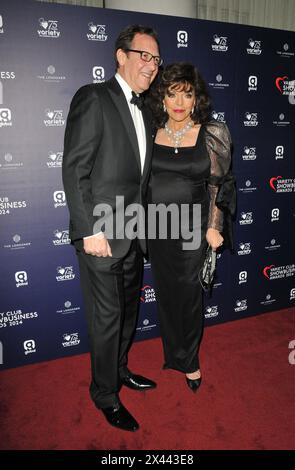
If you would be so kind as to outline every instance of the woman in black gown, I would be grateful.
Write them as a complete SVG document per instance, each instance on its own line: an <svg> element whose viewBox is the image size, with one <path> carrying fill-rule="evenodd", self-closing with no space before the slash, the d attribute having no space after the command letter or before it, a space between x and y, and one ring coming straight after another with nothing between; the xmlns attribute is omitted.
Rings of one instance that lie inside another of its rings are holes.
<svg viewBox="0 0 295 470"><path fill-rule="evenodd" d="M169 226L172 217L167 217L168 237L161 239L158 219L156 239L149 238L149 250L153 275L155 283L158 310L165 360L164 368L171 368L185 373L188 387L195 392L201 384L201 375L198 354L203 328L202 299L202 290L198 275L203 264L208 244L215 250L223 244L223 212L216 204L216 198L221 186L229 171L231 160L231 138L226 124L210 120L210 100L206 90L206 86L198 71L190 63L175 63L167 66L161 75L151 95L151 105L158 130L155 139L151 178L149 186L148 199L149 204L176 204L179 209L181 204L187 204L189 208L190 229L199 230L201 242L197 248L183 250L184 237L173 235ZM201 208L201 216L197 223L193 223L193 204L199 204ZM180 215L177 220L183 225Z"/></svg>

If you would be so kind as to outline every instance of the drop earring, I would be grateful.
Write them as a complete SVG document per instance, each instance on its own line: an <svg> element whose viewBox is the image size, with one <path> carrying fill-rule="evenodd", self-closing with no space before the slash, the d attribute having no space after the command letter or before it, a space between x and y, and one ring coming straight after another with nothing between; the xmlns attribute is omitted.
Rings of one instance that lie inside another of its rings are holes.
<svg viewBox="0 0 295 470"><path fill-rule="evenodd" d="M165 103L163 103L163 110L166 114L167 109L166 108Z"/></svg>

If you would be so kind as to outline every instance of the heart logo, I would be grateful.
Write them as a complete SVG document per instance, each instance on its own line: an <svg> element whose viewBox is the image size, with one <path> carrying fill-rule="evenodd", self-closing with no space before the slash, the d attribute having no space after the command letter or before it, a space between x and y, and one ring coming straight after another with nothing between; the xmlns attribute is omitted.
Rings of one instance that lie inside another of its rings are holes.
<svg viewBox="0 0 295 470"><path fill-rule="evenodd" d="M282 82L286 79L288 79L288 76L282 76L284 77L280 77L276 78L275 85L276 83L276 86L280 92L280 93L284 93L283 92L281 88L281 82Z"/></svg>
<svg viewBox="0 0 295 470"><path fill-rule="evenodd" d="M274 265L269 265L271 266L266 266L263 270L263 275L268 279L270 279L268 272L268 271L274 267L276 266Z"/></svg>
<svg viewBox="0 0 295 470"><path fill-rule="evenodd" d="M50 111L48 113L47 111L47 115L51 120L53 118L54 114L54 112Z"/></svg>
<svg viewBox="0 0 295 470"><path fill-rule="evenodd" d="M253 48L255 43L251 38L249 41L249 44L252 49Z"/></svg>
<svg viewBox="0 0 295 470"><path fill-rule="evenodd" d="M250 113L246 113L246 117L249 121L251 118L251 114Z"/></svg>
<svg viewBox="0 0 295 470"><path fill-rule="evenodd" d="M214 41L215 39L216 44L219 44L220 42L220 38L216 36L215 35Z"/></svg>
<svg viewBox="0 0 295 470"><path fill-rule="evenodd" d="M98 27L92 24L89 24L89 28L94 34L96 32L97 28Z"/></svg>
<svg viewBox="0 0 295 470"><path fill-rule="evenodd" d="M240 248L243 250L245 248L245 244L240 244Z"/></svg>
<svg viewBox="0 0 295 470"><path fill-rule="evenodd" d="M48 22L46 21L41 21L41 26L45 29L47 29L48 25Z"/></svg>
<svg viewBox="0 0 295 470"><path fill-rule="evenodd" d="M275 185L274 185L277 180L282 178L282 176L278 176L276 177L272 177L269 181L270 186L276 193L277 189Z"/></svg>
<svg viewBox="0 0 295 470"><path fill-rule="evenodd" d="M53 161L55 161L57 157L57 155L53 153L49 155L49 158Z"/></svg>
<svg viewBox="0 0 295 470"><path fill-rule="evenodd" d="M65 272L65 269L63 268L59 268L58 270L58 274L59 272L62 276Z"/></svg>
<svg viewBox="0 0 295 470"><path fill-rule="evenodd" d="M248 155L250 151L250 150L247 146L244 150L244 152Z"/></svg>
<svg viewBox="0 0 295 470"><path fill-rule="evenodd" d="M64 335L64 339L67 341L69 341L71 338L71 336L69 335Z"/></svg>
<svg viewBox="0 0 295 470"><path fill-rule="evenodd" d="M212 115L213 119L217 119L218 115L216 112L215 113L214 111Z"/></svg>
<svg viewBox="0 0 295 470"><path fill-rule="evenodd" d="M55 232L55 236L60 239L62 236L62 232Z"/></svg>

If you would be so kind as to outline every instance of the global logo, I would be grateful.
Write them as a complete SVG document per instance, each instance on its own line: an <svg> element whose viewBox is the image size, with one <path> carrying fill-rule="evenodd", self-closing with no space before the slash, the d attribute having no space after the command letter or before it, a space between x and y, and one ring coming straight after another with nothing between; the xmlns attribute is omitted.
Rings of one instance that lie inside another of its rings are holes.
<svg viewBox="0 0 295 470"><path fill-rule="evenodd" d="M183 30L179 30L177 33L177 47L188 47L188 34L187 32Z"/></svg>
<svg viewBox="0 0 295 470"><path fill-rule="evenodd" d="M92 70L93 79L93 83L101 83L105 82L105 72L104 67L100 66L94 66Z"/></svg>
<svg viewBox="0 0 295 470"><path fill-rule="evenodd" d="M24 351L25 355L36 352L36 344L34 340L32 339L28 340L27 340L23 342Z"/></svg>

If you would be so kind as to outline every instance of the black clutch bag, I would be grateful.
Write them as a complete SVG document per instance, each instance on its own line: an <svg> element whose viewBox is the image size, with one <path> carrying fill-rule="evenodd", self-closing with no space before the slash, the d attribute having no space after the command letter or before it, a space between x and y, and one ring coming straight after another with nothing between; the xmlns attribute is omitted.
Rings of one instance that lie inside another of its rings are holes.
<svg viewBox="0 0 295 470"><path fill-rule="evenodd" d="M199 279L202 287L205 291L209 291L213 285L213 281L216 269L216 263L217 255L215 250L214 252L210 246L208 246L203 266L200 271L199 274Z"/></svg>

